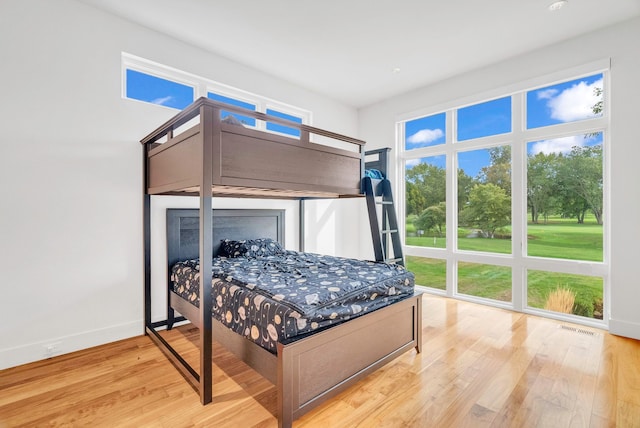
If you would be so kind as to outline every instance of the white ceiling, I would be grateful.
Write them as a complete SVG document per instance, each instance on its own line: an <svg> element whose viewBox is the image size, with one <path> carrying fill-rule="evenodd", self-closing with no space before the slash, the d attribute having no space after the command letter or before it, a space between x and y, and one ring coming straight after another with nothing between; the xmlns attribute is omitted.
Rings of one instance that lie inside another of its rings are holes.
<svg viewBox="0 0 640 428"><path fill-rule="evenodd" d="M123 0L79 0L186 42L289 81L358 108L410 90L535 49L640 15L640 0L571 0L560 11L550 12L547 8L551 0L319 0Z"/></svg>

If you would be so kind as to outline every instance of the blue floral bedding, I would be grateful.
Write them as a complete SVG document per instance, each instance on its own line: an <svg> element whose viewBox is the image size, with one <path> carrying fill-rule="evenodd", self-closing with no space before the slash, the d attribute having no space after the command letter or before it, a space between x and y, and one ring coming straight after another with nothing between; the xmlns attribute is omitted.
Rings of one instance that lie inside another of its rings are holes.
<svg viewBox="0 0 640 428"><path fill-rule="evenodd" d="M414 276L402 266L322 255L282 250L262 256L218 257L213 260L213 316L234 331L257 343L271 352L275 352L277 342L286 343L300 336L320 330L361 315L413 295L414 289ZM171 276L173 291L194 305L199 306L198 288L199 284L198 276L199 266L197 260L189 260L173 265Z"/></svg>

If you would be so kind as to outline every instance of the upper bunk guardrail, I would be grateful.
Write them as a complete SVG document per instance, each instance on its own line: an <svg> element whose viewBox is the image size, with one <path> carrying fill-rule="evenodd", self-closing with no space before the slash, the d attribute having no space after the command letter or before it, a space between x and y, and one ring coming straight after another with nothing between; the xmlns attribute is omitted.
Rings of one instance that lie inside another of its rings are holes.
<svg viewBox="0 0 640 428"><path fill-rule="evenodd" d="M304 141L309 142L309 134L318 135L358 146L358 152L361 152L366 142L358 139L311 126L299 123L275 116L269 115L264 113L214 101L205 97L201 97L183 110L153 131L141 140L141 144L150 144L155 143L166 135L173 136L173 131L201 114L199 109L203 106L208 105L220 111L226 111L239 114L257 119L262 121L275 123L299 130L301 131L300 141Z"/></svg>

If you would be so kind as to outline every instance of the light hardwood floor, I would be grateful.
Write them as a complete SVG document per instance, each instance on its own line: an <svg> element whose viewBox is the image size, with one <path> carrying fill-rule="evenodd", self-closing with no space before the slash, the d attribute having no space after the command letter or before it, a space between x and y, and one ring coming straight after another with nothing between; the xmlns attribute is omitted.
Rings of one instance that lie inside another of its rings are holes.
<svg viewBox="0 0 640 428"><path fill-rule="evenodd" d="M611 335L603 331L445 298L425 295L423 313L423 352L418 354L412 349L334 399L296 421L295 427L640 427L640 342ZM214 403L203 407L194 391L148 337L138 337L6 370L0 372L0 427L34 426L177 427L195 426L220 427L275 427L275 387L219 347L214 350ZM195 329L186 326L170 332L172 342L196 362Z"/></svg>

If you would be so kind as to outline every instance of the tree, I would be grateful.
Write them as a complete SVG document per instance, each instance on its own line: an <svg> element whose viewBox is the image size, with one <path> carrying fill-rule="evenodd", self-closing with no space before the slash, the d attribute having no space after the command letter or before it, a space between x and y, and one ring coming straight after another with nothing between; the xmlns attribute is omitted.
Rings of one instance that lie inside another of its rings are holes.
<svg viewBox="0 0 640 428"><path fill-rule="evenodd" d="M420 163L407 170L406 175L407 190L406 194L407 200L407 214L415 214L420 215L427 207L435 205L445 200L446 194L446 169L426 163Z"/></svg>
<svg viewBox="0 0 640 428"><path fill-rule="evenodd" d="M600 99L600 100L595 103L591 108L594 115L597 115L602 113L603 109L603 101L602 97L603 89L599 87L595 87L594 90L594 95L601 98Z"/></svg>
<svg viewBox="0 0 640 428"><path fill-rule="evenodd" d="M488 183L494 184L503 189L507 195L511 195L511 146L500 146L488 149L490 160L490 164L480 169L478 178L481 183L489 184Z"/></svg>
<svg viewBox="0 0 640 428"><path fill-rule="evenodd" d="M464 224L479 228L483 236L493 238L497 229L509 225L511 221L511 199L503 189L494 184L480 184L474 186L469 195L469 201L466 207L461 213L461 219Z"/></svg>
<svg viewBox="0 0 640 428"><path fill-rule="evenodd" d="M534 155L529 155L527 161L527 203L531 213L531 219L532 223L538 223L540 213L545 218L545 222L549 215L552 214L558 203L557 196L559 190L557 184L558 166L562 156L555 153L546 154L541 152Z"/></svg>
<svg viewBox="0 0 640 428"><path fill-rule="evenodd" d="M603 92L603 88L597 87L595 87L593 91L593 92L595 96L600 98L591 108L592 111L595 116L598 116L602 114L604 105L603 104L603 98L602 96ZM585 135L586 138L591 137L597 136L600 132L596 132L594 133L590 133Z"/></svg>
<svg viewBox="0 0 640 428"><path fill-rule="evenodd" d="M469 198L469 194L474 185L478 184L475 179L465 173L464 170L459 168L458 171L458 195L458 214L463 210L467 203Z"/></svg>
<svg viewBox="0 0 640 428"><path fill-rule="evenodd" d="M564 180L560 180L558 187L559 213L566 218L576 218L579 225L584 223L585 216L589 208L584 199L574 192L576 191L567 185L561 184L567 182Z"/></svg>
<svg viewBox="0 0 640 428"><path fill-rule="evenodd" d="M602 145L595 146L573 147L569 155L565 157L559 168L558 178L563 188L562 192L564 193L563 204L564 209L571 209L578 219L579 224L584 221L584 213L588 210L592 211L598 224L602 224L603 204L603 168Z"/></svg>
<svg viewBox="0 0 640 428"><path fill-rule="evenodd" d="M424 195L421 191L419 186L408 181L406 183L406 203L407 215L418 214L422 212L426 207L426 199Z"/></svg>
<svg viewBox="0 0 640 428"><path fill-rule="evenodd" d="M446 205L445 201L429 207L424 210L417 219L414 224L416 229L429 230L435 230L439 236L442 236L442 228L446 223Z"/></svg>

